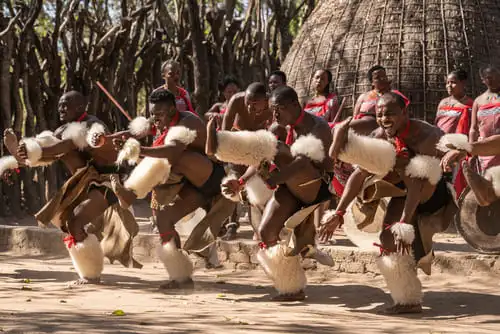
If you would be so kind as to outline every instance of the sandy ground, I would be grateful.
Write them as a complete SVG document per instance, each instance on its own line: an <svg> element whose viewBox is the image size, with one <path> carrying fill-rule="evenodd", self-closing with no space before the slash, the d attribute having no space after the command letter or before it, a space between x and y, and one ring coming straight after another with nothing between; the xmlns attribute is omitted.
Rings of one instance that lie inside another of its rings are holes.
<svg viewBox="0 0 500 334"><path fill-rule="evenodd" d="M66 282L76 278L68 258L28 258L5 253L0 255L0 332L17 333L55 332L60 333L239 333L248 332L265 333L376 333L498 333L500 326L500 292L498 278L483 275L466 277L437 274L429 278L421 275L425 289L425 306L423 315L399 316L384 316L376 313L391 301L380 275L327 274L321 271L308 272L307 301L285 304L273 303L267 298L274 293L262 271L235 271L227 270L211 271L197 270L195 289L190 291L162 292L156 289L165 278L164 270L159 263L147 263L142 270L125 269L117 265L106 265L101 286L68 288ZM124 316L112 315L115 310L123 310Z"/></svg>

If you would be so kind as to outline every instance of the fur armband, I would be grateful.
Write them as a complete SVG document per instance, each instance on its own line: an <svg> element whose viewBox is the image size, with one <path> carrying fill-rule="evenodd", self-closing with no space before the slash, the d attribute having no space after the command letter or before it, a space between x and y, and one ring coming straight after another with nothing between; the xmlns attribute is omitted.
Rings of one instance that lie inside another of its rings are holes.
<svg viewBox="0 0 500 334"><path fill-rule="evenodd" d="M97 134L99 135L103 135L107 132L106 131L105 127L101 124L97 122L93 124L92 124L91 128L88 130L87 137L87 144L91 147L93 148L98 147L93 144L93 136Z"/></svg>
<svg viewBox="0 0 500 334"><path fill-rule="evenodd" d="M348 134L348 141L339 155L339 159L346 163L357 165L372 174L380 176L384 176L392 170L396 162L396 152L394 146L389 142L384 140L356 134L354 131L350 130Z"/></svg>
<svg viewBox="0 0 500 334"><path fill-rule="evenodd" d="M471 152L472 148L467 136L463 134L446 134L441 137L436 147L439 150L443 152L447 152L453 149L464 151Z"/></svg>
<svg viewBox="0 0 500 334"><path fill-rule="evenodd" d="M215 155L220 161L227 162L239 165L252 166L259 166L262 161L272 161L277 153L277 140L273 133L266 130L260 130L256 131L240 131L236 132L226 131L221 131L217 132L217 136L218 146Z"/></svg>
<svg viewBox="0 0 500 334"><path fill-rule="evenodd" d="M142 116L141 116L134 118L129 124L128 129L133 136L140 137L144 137L148 135L150 133L151 129L151 122L146 118Z"/></svg>
<svg viewBox="0 0 500 334"><path fill-rule="evenodd" d="M140 155L141 145L139 141L134 138L129 138L124 144L122 148L119 152L116 162L117 165L121 165L124 161L128 161L129 165L135 165L139 161Z"/></svg>

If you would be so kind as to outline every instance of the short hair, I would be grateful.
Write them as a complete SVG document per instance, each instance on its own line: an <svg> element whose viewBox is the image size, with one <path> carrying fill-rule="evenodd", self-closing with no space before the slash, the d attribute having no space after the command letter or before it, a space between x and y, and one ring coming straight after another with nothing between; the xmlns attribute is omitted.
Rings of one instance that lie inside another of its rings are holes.
<svg viewBox="0 0 500 334"><path fill-rule="evenodd" d="M228 86L231 84L235 84L239 89L240 87L239 81L234 77L232 76L225 76L221 83L219 85L219 90L222 91Z"/></svg>
<svg viewBox="0 0 500 334"><path fill-rule="evenodd" d="M485 72L490 71L499 71L498 67L492 64L489 64L480 68L479 73L482 79L484 77L485 73Z"/></svg>
<svg viewBox="0 0 500 334"><path fill-rule="evenodd" d="M266 86L263 84L259 82L255 82L250 84L247 88L245 92L249 97L258 98L267 98L267 93Z"/></svg>
<svg viewBox="0 0 500 334"><path fill-rule="evenodd" d="M287 104L296 102L300 105L297 93L294 89L288 86L281 86L277 88L271 93L271 99L274 100L279 103Z"/></svg>
<svg viewBox="0 0 500 334"><path fill-rule="evenodd" d="M269 77L269 78L273 76L277 76L281 78L282 81L286 86L287 80L286 74L283 71L279 70L277 70L272 72L271 73Z"/></svg>
<svg viewBox="0 0 500 334"><path fill-rule="evenodd" d="M172 59L169 59L162 64L161 68L161 72L162 74L166 72L167 67L176 67L180 68L180 63Z"/></svg>
<svg viewBox="0 0 500 334"><path fill-rule="evenodd" d="M367 76L370 83L372 82L373 78L373 73L377 71L382 70L386 71L386 70L383 66L379 65L376 65L372 67L368 70Z"/></svg>
<svg viewBox="0 0 500 334"><path fill-rule="evenodd" d="M461 69L457 69L450 72L449 75L453 75L457 77L458 80L463 81L467 80L468 76L468 74L465 70Z"/></svg>
<svg viewBox="0 0 500 334"><path fill-rule="evenodd" d="M149 96L149 102L153 104L165 103L171 105L176 105L176 101L175 96L172 92L166 89L161 88L152 92Z"/></svg>
<svg viewBox="0 0 500 334"><path fill-rule="evenodd" d="M405 109L407 105L406 106L406 102L403 96L402 95L392 91L391 91L381 95L383 96L379 99L382 100L395 100L395 101L399 106L401 109Z"/></svg>
<svg viewBox="0 0 500 334"><path fill-rule="evenodd" d="M87 103L87 100L85 96L81 93L75 90L72 90L62 95L73 101L77 104L80 105L84 105L84 107Z"/></svg>

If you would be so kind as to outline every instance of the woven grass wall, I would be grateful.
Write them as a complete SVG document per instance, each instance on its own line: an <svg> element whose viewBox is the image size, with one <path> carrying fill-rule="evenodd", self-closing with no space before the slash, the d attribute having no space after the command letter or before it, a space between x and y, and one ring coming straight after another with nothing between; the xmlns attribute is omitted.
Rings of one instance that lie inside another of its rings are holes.
<svg viewBox="0 0 500 334"><path fill-rule="evenodd" d="M450 71L459 67L469 72L468 92L474 97L485 89L480 80L478 72L480 67L489 63L500 64L500 0L322 0L302 28L293 45L282 67L288 76L290 85L296 89L302 100L310 96L312 75L316 69L327 68L333 73L333 86L346 100L344 115L350 114L358 96L371 88L366 76L368 69L376 63L386 67L394 88L399 89L411 99L411 110L414 117L432 121L439 101L446 96L444 77Z"/></svg>

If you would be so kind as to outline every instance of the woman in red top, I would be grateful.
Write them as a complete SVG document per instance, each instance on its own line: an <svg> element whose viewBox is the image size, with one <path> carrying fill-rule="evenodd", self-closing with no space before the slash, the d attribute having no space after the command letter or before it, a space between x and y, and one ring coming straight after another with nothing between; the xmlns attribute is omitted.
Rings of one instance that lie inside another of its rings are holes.
<svg viewBox="0 0 500 334"><path fill-rule="evenodd" d="M435 125L447 134L450 133L458 133L468 135L469 133L471 113L473 103L473 99L467 96L465 90L465 86L467 78L467 73L463 70L456 70L449 73L446 79L446 86L449 96L441 101L438 106L435 121ZM457 199L467 185L466 180L460 167L453 171L452 181L454 185Z"/></svg>
<svg viewBox="0 0 500 334"><path fill-rule="evenodd" d="M361 119L367 117L372 117L375 121L376 109L376 105L380 97L386 93L392 91L402 96L405 102L407 108L409 104L409 100L399 91L391 89L391 81L388 79L385 68L379 65L375 65L369 69L367 77L372 86L372 90L361 95L356 102L353 113L354 119Z"/></svg>
<svg viewBox="0 0 500 334"><path fill-rule="evenodd" d="M223 115L226 111L228 104L233 95L234 95L240 91L240 87L238 82L235 77L227 76L219 86L219 90L225 100L214 104L205 115L205 119L208 121L212 116L217 116L217 120L218 125L219 129L222 121L222 117L218 117Z"/></svg>
<svg viewBox="0 0 500 334"><path fill-rule="evenodd" d="M473 103L473 99L467 96L465 90L465 86L467 78L467 73L463 70L454 70L448 75L446 81L446 86L448 93L450 96L444 99L439 103L434 124L446 133L460 133L468 136L470 124L470 116Z"/></svg>
<svg viewBox="0 0 500 334"><path fill-rule="evenodd" d="M315 71L313 79L313 86L315 90L315 96L307 102L304 108L304 111L322 118L331 123L335 118L339 110L339 100L336 94L330 91L330 85L332 81L332 75L330 71L324 69Z"/></svg>
<svg viewBox="0 0 500 334"><path fill-rule="evenodd" d="M194 109L191 102L189 94L185 89L180 86L181 68L179 63L172 60L168 60L163 64L161 69L165 84L157 88L156 90L161 88L166 89L172 92L175 96L176 100L176 104L177 110L182 112L187 111L197 114Z"/></svg>

